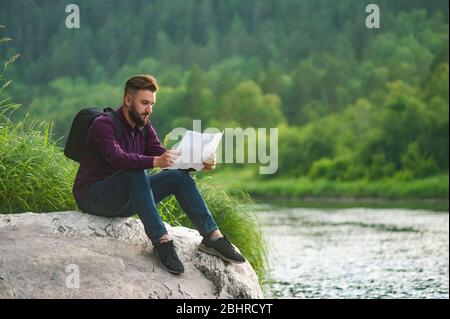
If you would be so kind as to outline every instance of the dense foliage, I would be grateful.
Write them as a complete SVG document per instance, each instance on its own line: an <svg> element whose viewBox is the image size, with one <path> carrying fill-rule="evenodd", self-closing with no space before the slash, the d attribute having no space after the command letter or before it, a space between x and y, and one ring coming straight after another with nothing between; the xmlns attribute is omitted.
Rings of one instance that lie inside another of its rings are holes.
<svg viewBox="0 0 450 319"><path fill-rule="evenodd" d="M18 1L6 0L0 2L0 21L8 26L15 43L13 50L22 52L21 62L9 70L8 76L16 80L11 93L25 105L23 110L37 117L55 121L55 132L58 137L65 136L75 111L87 106L117 105L121 103L123 82L134 73L154 73L162 86L152 121L162 137L176 126L192 127L192 119L202 119L205 127L279 127L279 176L348 181L364 179L369 181L388 177L409 180L448 173L449 103L448 0L415 0L377 1L381 11L381 29L365 28L365 3L358 0L210 1L205 0L139 1L77 1L81 12L81 29L66 29L65 3L60 1Z"/></svg>

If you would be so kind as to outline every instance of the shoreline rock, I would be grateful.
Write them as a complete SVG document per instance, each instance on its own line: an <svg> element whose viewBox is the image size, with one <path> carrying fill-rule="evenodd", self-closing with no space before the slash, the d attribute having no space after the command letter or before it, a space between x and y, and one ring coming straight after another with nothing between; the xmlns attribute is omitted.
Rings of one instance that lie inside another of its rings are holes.
<svg viewBox="0 0 450 319"><path fill-rule="evenodd" d="M0 298L264 298L256 274L249 263L239 264L230 264L196 249L202 238L197 231L183 227L173 227L166 225L177 247L178 254L185 266L186 272L181 275L173 275L162 269L139 220L131 218L106 218L73 211L39 214L31 213L0 215Z"/></svg>

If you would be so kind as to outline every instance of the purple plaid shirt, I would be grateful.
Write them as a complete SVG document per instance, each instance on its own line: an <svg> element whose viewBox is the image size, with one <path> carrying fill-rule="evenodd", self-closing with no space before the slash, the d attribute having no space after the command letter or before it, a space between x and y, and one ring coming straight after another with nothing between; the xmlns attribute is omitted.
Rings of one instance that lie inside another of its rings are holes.
<svg viewBox="0 0 450 319"><path fill-rule="evenodd" d="M78 202L93 183L103 179L114 173L125 170L142 170L152 168L154 157L161 155L166 151L159 139L155 130L149 121L144 128L134 130L126 120L123 113L122 106L116 110L123 124L122 137L118 143L115 138L115 129L113 121L106 115L101 115L95 118L88 132L85 147L85 151L81 160L73 188L73 195ZM142 130L147 129L147 139L145 142L145 137Z"/></svg>

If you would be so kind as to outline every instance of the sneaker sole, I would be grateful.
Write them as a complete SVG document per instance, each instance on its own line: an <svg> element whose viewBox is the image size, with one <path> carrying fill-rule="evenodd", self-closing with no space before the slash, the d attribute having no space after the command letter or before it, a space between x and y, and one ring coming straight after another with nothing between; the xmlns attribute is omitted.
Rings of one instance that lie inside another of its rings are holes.
<svg viewBox="0 0 450 319"><path fill-rule="evenodd" d="M176 275L184 273L184 271L175 271L168 268L163 265L161 261L159 261L159 264L163 269L172 274L178 274Z"/></svg>
<svg viewBox="0 0 450 319"><path fill-rule="evenodd" d="M246 260L242 261L236 261L228 258L222 255L221 253L214 249L210 248L203 244L200 244L198 247L199 250L208 254L216 256L222 259L231 263L237 264L241 264L246 262Z"/></svg>
<svg viewBox="0 0 450 319"><path fill-rule="evenodd" d="M158 260L159 265L165 270L170 273L175 274L181 274L185 272L183 271L175 271L168 268L164 266L159 257L157 252L155 250L154 252Z"/></svg>

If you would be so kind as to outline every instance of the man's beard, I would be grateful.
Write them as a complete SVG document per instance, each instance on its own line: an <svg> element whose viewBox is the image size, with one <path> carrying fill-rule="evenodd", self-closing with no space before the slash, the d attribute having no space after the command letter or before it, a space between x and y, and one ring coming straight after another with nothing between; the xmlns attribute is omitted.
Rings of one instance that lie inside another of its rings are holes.
<svg viewBox="0 0 450 319"><path fill-rule="evenodd" d="M141 114L137 112L134 101L133 103L132 101L131 106L129 112L130 117L133 121L139 127L144 127L146 123L145 115L146 116L149 114Z"/></svg>

